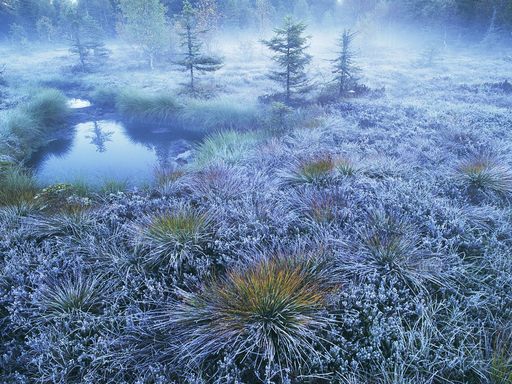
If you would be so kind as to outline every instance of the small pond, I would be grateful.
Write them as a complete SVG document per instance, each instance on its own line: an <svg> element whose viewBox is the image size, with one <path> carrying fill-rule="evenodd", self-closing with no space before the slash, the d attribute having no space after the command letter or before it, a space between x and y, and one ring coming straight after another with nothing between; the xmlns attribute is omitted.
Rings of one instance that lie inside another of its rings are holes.
<svg viewBox="0 0 512 384"><path fill-rule="evenodd" d="M43 185L58 183L84 182L91 185L99 186L108 181L117 181L124 182L131 187L153 181L155 168L171 166L185 156L192 147L193 143L201 139L198 135L188 132L180 132L148 126L130 126L114 120L101 120L77 124L67 136L53 141L37 154L32 160L31 164L38 182Z"/></svg>

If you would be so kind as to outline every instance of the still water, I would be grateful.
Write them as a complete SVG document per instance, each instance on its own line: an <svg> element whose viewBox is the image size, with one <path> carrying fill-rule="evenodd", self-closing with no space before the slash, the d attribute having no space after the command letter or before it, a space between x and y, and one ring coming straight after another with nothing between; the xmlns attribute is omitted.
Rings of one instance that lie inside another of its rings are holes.
<svg viewBox="0 0 512 384"><path fill-rule="evenodd" d="M83 182L93 185L101 185L105 182L114 180L124 182L132 186L140 185L152 181L155 168L168 167L175 165L176 157L190 150L194 142L200 140L198 136L189 132L166 130L160 130L154 127L131 127L119 122L110 120L103 120L83 123L76 125L67 137L56 140L51 143L35 156L32 163L36 178L42 186L57 183Z"/></svg>

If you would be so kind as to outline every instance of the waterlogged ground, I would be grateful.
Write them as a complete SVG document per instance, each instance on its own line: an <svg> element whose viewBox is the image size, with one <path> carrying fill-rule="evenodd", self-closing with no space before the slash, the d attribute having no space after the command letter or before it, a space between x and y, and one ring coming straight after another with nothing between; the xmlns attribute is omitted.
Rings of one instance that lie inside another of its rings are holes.
<svg viewBox="0 0 512 384"><path fill-rule="evenodd" d="M105 120L83 123L75 125L69 138L57 139L38 153L32 161L32 166L35 171L36 178L41 184L46 186L58 183L73 183L78 182L96 186L100 186L110 181L123 183L131 187L150 184L153 180L155 170L160 169L167 169L178 164L176 160L180 161L180 156L190 152L193 142L198 138L186 133L145 127L136 127L129 130L120 122Z"/></svg>
<svg viewBox="0 0 512 384"><path fill-rule="evenodd" d="M257 383L261 382L385 384L498 383L511 376L512 272L512 107L510 47L469 46L452 38L430 64L420 60L424 43L404 44L402 39L360 35L362 82L378 92L293 112L289 126L274 135L234 132L207 139L207 145L192 151L197 166L174 171L150 186L150 192L125 190L95 199L49 193L46 211L30 204L0 211L0 265L2 273L0 288L0 365L9 383L52 382L75 383ZM102 172L136 172L143 179L145 170L173 157L183 138L100 119L78 125L68 140L49 151L38 167L47 180L63 170L62 177L76 172L77 164L96 169L94 179L103 177ZM268 63L263 51L246 45L244 58L237 54L245 40L221 46L226 56L226 67L202 83L243 102L256 103L257 97L273 88L265 75ZM122 86L129 84L153 93L176 90L183 78L164 66L150 73L131 54L115 45L112 69L79 77L82 85L69 91L87 93L97 85ZM329 81L330 34L313 39L316 60L311 73L317 81ZM62 76L47 69L69 64L63 50L54 55L38 54L46 78ZM13 73L34 79L23 60L14 60ZM16 88L6 91L16 100Z"/></svg>

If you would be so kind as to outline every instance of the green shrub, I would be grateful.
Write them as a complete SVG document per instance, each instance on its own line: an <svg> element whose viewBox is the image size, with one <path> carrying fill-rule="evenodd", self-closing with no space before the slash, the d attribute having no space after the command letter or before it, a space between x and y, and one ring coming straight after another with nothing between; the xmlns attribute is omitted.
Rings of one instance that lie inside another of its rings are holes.
<svg viewBox="0 0 512 384"><path fill-rule="evenodd" d="M293 112L292 108L281 102L274 102L271 107L269 123L270 123L270 129L275 132L282 132L290 127L290 122L289 115Z"/></svg>
<svg viewBox="0 0 512 384"><path fill-rule="evenodd" d="M88 208L92 202L89 198L89 190L86 185L80 184L56 184L43 188L35 197L40 207L48 213L65 213L69 214L78 213Z"/></svg>

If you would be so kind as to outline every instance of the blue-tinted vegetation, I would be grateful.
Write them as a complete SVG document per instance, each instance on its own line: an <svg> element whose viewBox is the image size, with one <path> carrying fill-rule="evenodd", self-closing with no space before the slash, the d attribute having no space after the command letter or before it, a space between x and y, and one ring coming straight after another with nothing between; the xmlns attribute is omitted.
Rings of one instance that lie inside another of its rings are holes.
<svg viewBox="0 0 512 384"><path fill-rule="evenodd" d="M512 384L512 56L511 52L512 2L504 0L475 1L463 0L255 0L0 0L0 383L125 384L210 383L320 384Z"/></svg>

